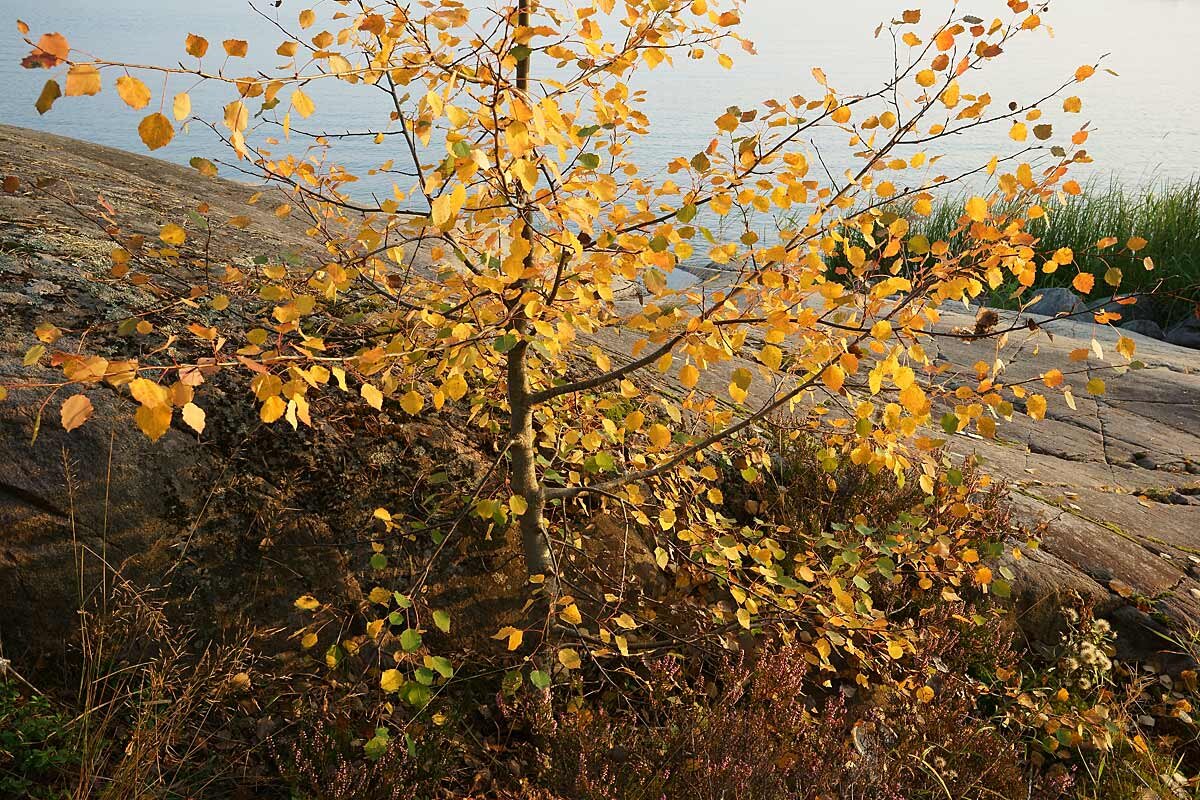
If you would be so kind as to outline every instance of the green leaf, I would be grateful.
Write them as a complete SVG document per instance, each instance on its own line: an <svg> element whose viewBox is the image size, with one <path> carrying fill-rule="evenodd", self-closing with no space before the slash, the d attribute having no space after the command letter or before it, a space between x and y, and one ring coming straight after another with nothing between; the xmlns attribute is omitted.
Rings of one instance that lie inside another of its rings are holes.
<svg viewBox="0 0 1200 800"><path fill-rule="evenodd" d="M377 553L372 555L370 562L371 567L376 570L381 570L387 567L387 557L381 553Z"/></svg>
<svg viewBox="0 0 1200 800"><path fill-rule="evenodd" d="M452 677L454 673L453 666L449 659L441 656L435 656L430 659L431 666L435 670L444 678L448 679Z"/></svg>
<svg viewBox="0 0 1200 800"><path fill-rule="evenodd" d="M549 688L551 684L551 676L547 673L539 670L535 670L530 672L530 682L537 688L541 690L545 690Z"/></svg>
<svg viewBox="0 0 1200 800"><path fill-rule="evenodd" d="M518 670L513 670L506 673L502 681L502 691L507 696L513 696L520 688L523 684L524 679L522 673Z"/></svg>
<svg viewBox="0 0 1200 800"><path fill-rule="evenodd" d="M600 163L600 156L594 153L583 153L578 157L579 164L586 169L593 170L599 167Z"/></svg>
<svg viewBox="0 0 1200 800"><path fill-rule="evenodd" d="M194 157L189 160L189 165L201 173L204 177L215 177L218 173L218 169L214 163L210 160L198 157Z"/></svg>
<svg viewBox="0 0 1200 800"><path fill-rule="evenodd" d="M941 417L941 425L944 431L951 435L957 433L958 427L958 418L954 413L948 412Z"/></svg>
<svg viewBox="0 0 1200 800"><path fill-rule="evenodd" d="M420 648L422 643L422 638L419 632L415 629L409 628L404 631L400 637L400 642L403 649L407 652L412 652Z"/></svg>
<svg viewBox="0 0 1200 800"><path fill-rule="evenodd" d="M687 224L693 219L694 219L697 213L697 207L693 204L689 203L681 208L677 214L677 219L682 223Z"/></svg>
<svg viewBox="0 0 1200 800"><path fill-rule="evenodd" d="M382 757L385 753L389 742L389 738L387 730L383 728L379 728L376 732L375 736L369 740L364 745L364 753L368 759L375 761Z"/></svg>
<svg viewBox="0 0 1200 800"><path fill-rule="evenodd" d="M406 685L402 693L402 697L404 701L417 708L421 708L428 704L432 694L429 688L416 681L410 681Z"/></svg>
<svg viewBox="0 0 1200 800"><path fill-rule="evenodd" d="M440 610L435 610L432 616L436 627L444 633L449 633L451 624L450 617L446 611Z"/></svg>

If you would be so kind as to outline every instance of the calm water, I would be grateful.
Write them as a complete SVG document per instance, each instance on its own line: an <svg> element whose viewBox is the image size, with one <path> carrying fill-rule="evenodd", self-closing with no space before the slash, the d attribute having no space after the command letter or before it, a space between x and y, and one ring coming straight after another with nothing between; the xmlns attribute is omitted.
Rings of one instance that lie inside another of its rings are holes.
<svg viewBox="0 0 1200 800"><path fill-rule="evenodd" d="M986 84L1000 107L1010 99L1026 99L1069 76L1077 66L1109 52L1105 64L1120 76L1101 73L1081 87L1085 113L1065 120L1075 125L1089 119L1098 129L1088 144L1097 161L1090 175L1103 180L1112 174L1130 183L1185 177L1200 171L1200 57L1193 39L1200 28L1200 0L1058 0L1045 19L1055 28L1053 40L1044 32L1000 60ZM891 43L871 38L874 26L908 6L922 5L928 22L948 8L945 0L921 3L916 0L750 0L745 15L745 32L756 42L759 54L753 57L737 51L735 70L725 71L712 62L680 61L678 68L646 73L639 86L648 90L645 108L655 125L651 137L640 145L636 156L645 169L660 167L671 155L690 154L704 147L714 131L712 121L729 105L748 107L767 97L817 96L810 68L822 65L834 86L846 91L869 91L891 72ZM218 52L221 39L234 36L251 40L251 58L238 71L271 64L281 34L242 0L0 0L4 33L0 37L0 120L142 152L135 128L142 114L122 105L107 76L104 91L96 98L62 98L47 115L39 117L32 105L47 73L19 69L17 62L28 48L18 39L12 20L20 16L34 32L59 31L83 51L148 63L173 63L184 57L182 42L189 31L206 36ZM319 112L304 125L329 130L359 129L382 114L370 88L343 85L313 92ZM1003 130L980 137L963 137L942 147L949 154L942 167L976 163L1004 144ZM195 124L158 154L175 161L222 152L210 131ZM380 147L360 138L339 146L340 160L360 172L394 155L395 138ZM194 112L212 119L229 94L224 89L193 92ZM284 0L280 9L260 0L259 7L293 27L297 12L313 3ZM989 18L1004 10L1000 0L962 0L959 11ZM830 153L834 170L848 161ZM364 188L379 189L383 185L365 181ZM147 79L157 96L161 85ZM172 83L171 93L187 87Z"/></svg>

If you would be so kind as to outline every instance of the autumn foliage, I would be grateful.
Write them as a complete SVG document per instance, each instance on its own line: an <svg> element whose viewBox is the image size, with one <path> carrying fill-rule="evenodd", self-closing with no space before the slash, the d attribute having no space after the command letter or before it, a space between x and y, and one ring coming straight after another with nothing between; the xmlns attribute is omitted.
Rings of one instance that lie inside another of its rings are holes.
<svg viewBox="0 0 1200 800"><path fill-rule="evenodd" d="M973 329L945 325L941 314L1015 278L1028 302L1039 274L1077 269L1072 251L1042 252L1029 224L1081 189L1070 170L1090 161L1075 87L1097 72L1092 64L1009 103L987 92L989 69L1017 39L1044 36L1043 5L1009 0L1006 16L986 21L955 10L939 21L905 9L877 32L895 43L897 70L872 87L843 90L819 68L790 96L714 111L711 142L653 169L633 159L634 144L655 130L629 87L632 74L716 58L725 68L754 47L738 34L741 3L710 0L599 0L574 4L513 0L472 8L450 0L337 3L329 16L306 9L286 25L274 73L235 74L250 45L188 35L177 65L137 66L77 52L56 32L33 38L24 65L52 72L36 104L46 114L62 98L114 91L142 117L136 128L150 151L168 145L182 127L208 125L229 146L227 163L192 158L200 177L250 174L286 193L255 196L308 227L309 245L299 258L251 265L208 262L198 240L246 220L213 218L206 207L161 228L157 242L122 232L112 215L112 276L169 303L128 331L136 344L122 359L96 355L73 333L45 324L25 361L61 370L52 392L68 430L86 424L93 408L83 391L102 384L133 403L135 424L153 441L178 424L205 436L207 386L235 375L263 423L288 431L310 425L323 397L343 398L410 417L443 417L498 436L500 453L487 482L457 488L464 510L442 534L465 536L466 518L497 530L518 528L537 621L495 627L497 646L529 660L538 686L582 666L660 649L695 633L735 649L745 632L778 634L819 670L850 657L877 675L920 645L885 613L887 593L900 585L957 601L960 591L1005 591L1005 579L985 564L973 483L939 449L953 435L995 436L1004 420L1073 402L1072 391L1104 392L1104 380L1067 362L1032 384L1006 381L1006 347L1039 334L1037 326L984 314ZM726 497L778 476L772 441L824 436L817 458L831 483L840 469L887 475L916 495L896 526L858 518L806 539ZM422 634L451 629L452 619L425 597L427 568L401 586L377 586L369 598L380 613L352 649L373 645L387 652L380 685L419 707L455 668L429 651ZM600 569L583 583L575 563L589 533L571 520L619 517L675 586L673 616ZM314 86L347 83L385 108L388 124L341 133L305 129L321 119ZM379 174L397 175L390 197L363 194L338 159L340 142L352 135L376 142ZM961 172L941 174L939 148L985 127L1005 129L1012 148ZM914 233L916 220L965 188L968 193L950 243ZM948 375L929 345L939 336L979 342L980 361L971 375ZM221 85L229 96L221 109L198 114L188 94L197 83ZM676 290L667 276L699 261L718 266L717 277ZM846 146L844 172L814 143L817 132ZM382 536L413 522L380 508L373 523ZM156 346L167 337L192 349L183 362ZM296 606L319 617L322 598L304 596ZM934 690L914 683L905 689L926 703ZM1093 276L1081 271L1073 285L1089 293ZM1144 245L1101 240L1096 250ZM1131 360L1134 343L1123 338L1117 350Z"/></svg>

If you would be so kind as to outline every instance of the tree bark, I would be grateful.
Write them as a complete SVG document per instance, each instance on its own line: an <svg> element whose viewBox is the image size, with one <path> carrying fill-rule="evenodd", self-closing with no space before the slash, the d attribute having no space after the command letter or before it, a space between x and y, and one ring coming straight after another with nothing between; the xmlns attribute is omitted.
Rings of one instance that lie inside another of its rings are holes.
<svg viewBox="0 0 1200 800"><path fill-rule="evenodd" d="M533 424L534 404L527 371L528 342L523 339L529 329L520 300L525 285L523 279L512 286L517 295L512 299L513 329L522 339L507 353L507 376L510 411L510 480L513 493L526 499L527 508L518 521L528 576L543 575L545 580L544 585L552 597L557 590L557 571L544 523L545 493L538 477L536 461L536 437ZM522 232L527 248L524 267L528 270L534 263L533 215L524 188L518 187L523 228ZM529 55L516 65L516 90L523 95L529 92ZM519 0L517 26L528 28L531 0Z"/></svg>

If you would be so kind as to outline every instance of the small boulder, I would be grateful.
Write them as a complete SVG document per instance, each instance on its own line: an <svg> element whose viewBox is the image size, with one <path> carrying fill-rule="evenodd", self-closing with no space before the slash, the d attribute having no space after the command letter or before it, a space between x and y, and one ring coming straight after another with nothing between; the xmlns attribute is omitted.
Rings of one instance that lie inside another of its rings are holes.
<svg viewBox="0 0 1200 800"><path fill-rule="evenodd" d="M1165 333L1165 341L1178 346L1196 349L1200 349L1200 318L1192 315L1174 326Z"/></svg>
<svg viewBox="0 0 1200 800"><path fill-rule="evenodd" d="M1024 309L1026 313L1036 314L1051 317L1057 316L1061 314L1075 314L1086 309L1078 296L1069 289L1058 287L1037 290L1033 295L1037 300Z"/></svg>
<svg viewBox="0 0 1200 800"><path fill-rule="evenodd" d="M1123 328L1130 323L1141 320L1154 320L1159 316L1153 295L1146 293L1127 293L1098 299L1087 304L1087 309L1095 313L1106 312L1120 315L1120 319L1113 322Z"/></svg>
<svg viewBox="0 0 1200 800"><path fill-rule="evenodd" d="M1162 340L1167 336L1159 324L1149 319L1134 319L1126 323L1120 325L1121 329L1146 336L1158 340Z"/></svg>

